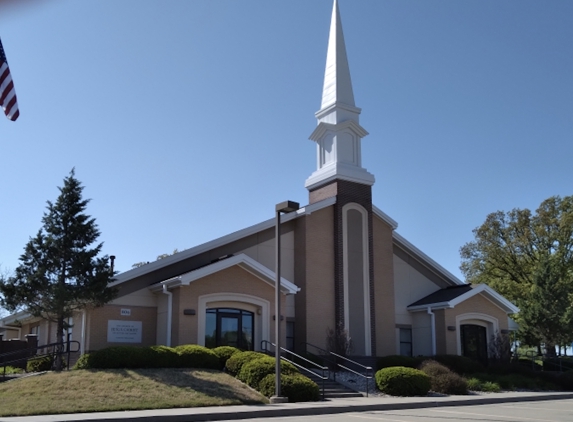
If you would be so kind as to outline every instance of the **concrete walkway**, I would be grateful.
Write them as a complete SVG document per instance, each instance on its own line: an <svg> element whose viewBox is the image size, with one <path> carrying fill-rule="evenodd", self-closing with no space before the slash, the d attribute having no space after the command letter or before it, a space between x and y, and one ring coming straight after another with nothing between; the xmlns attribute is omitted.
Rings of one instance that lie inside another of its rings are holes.
<svg viewBox="0 0 573 422"><path fill-rule="evenodd" d="M409 409L433 407L460 406L565 399L573 399L573 393L509 392L462 396L436 397L369 397L341 399L336 399L320 402L242 406L207 407L113 412L90 413L59 415L48 415L24 417L8 417L0 418L0 422L51 422L55 421L72 422L98 421L107 422L188 422L233 420L259 418L335 414L351 412Z"/></svg>

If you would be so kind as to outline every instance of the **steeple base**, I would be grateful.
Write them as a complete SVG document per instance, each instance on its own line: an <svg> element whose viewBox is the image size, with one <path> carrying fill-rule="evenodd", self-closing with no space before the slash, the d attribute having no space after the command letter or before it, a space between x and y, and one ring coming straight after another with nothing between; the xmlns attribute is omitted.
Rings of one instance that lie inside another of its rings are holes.
<svg viewBox="0 0 573 422"><path fill-rule="evenodd" d="M370 186L374 184L375 180L374 176L365 169L352 164L347 164L338 162L325 166L313 173L305 182L305 187L310 191L314 190L331 182L338 179L365 185Z"/></svg>

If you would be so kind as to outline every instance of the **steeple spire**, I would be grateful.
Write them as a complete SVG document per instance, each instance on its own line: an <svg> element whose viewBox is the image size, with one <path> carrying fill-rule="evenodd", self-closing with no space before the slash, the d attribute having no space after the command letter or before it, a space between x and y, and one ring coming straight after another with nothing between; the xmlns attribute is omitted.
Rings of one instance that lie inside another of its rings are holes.
<svg viewBox="0 0 573 422"><path fill-rule="evenodd" d="M323 109L333 104L340 103L348 106L355 107L354 98L350 74L342 26L338 6L337 0L334 0L334 5L332 13L324 82L321 108Z"/></svg>
<svg viewBox="0 0 573 422"><path fill-rule="evenodd" d="M374 183L374 176L361 167L361 139L369 133L359 125L359 115L361 110L355 106L354 98L344 38L337 0L334 0L327 54L327 59L324 80L321 109L315 114L318 120L318 126L309 138L317 143L317 170L306 180L305 187L311 191L338 179L354 182L370 186Z"/></svg>

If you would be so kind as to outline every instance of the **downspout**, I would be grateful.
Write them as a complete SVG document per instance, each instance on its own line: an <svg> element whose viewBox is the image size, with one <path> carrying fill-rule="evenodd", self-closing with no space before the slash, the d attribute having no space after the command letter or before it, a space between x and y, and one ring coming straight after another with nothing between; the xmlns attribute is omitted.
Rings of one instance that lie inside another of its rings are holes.
<svg viewBox="0 0 573 422"><path fill-rule="evenodd" d="M172 319L172 298L173 294L172 293L168 291L166 284L162 284L163 289L163 293L167 295L168 295L167 312L167 327L166 346L171 347L171 341Z"/></svg>
<svg viewBox="0 0 573 422"><path fill-rule="evenodd" d="M432 351L432 355L435 356L436 354L436 336L435 319L435 315L432 310L430 306L428 306L427 309L427 314L430 315L431 319L431 335Z"/></svg>

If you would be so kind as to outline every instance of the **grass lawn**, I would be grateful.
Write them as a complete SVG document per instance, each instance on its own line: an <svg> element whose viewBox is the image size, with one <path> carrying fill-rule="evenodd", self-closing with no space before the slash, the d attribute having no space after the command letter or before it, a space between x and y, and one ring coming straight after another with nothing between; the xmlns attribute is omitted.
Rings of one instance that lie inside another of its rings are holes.
<svg viewBox="0 0 573 422"><path fill-rule="evenodd" d="M12 416L129 410L230 405L268 403L267 399L229 375L218 371L182 369L118 369L114 370L77 370L58 373L52 372L11 381L0 384L0 416Z"/></svg>

